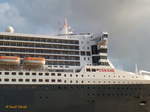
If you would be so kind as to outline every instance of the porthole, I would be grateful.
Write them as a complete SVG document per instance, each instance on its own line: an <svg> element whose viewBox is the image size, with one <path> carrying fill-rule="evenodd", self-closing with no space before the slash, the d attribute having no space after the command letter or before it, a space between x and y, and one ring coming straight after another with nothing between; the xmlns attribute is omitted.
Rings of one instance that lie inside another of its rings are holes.
<svg viewBox="0 0 150 112"><path fill-rule="evenodd" d="M0 72L0 76L2 73L3 72Z"/></svg>
<svg viewBox="0 0 150 112"><path fill-rule="evenodd" d="M72 80L69 82L72 83Z"/></svg>
<svg viewBox="0 0 150 112"><path fill-rule="evenodd" d="M84 81L81 81L81 83L84 83Z"/></svg>
<svg viewBox="0 0 150 112"><path fill-rule="evenodd" d="M64 74L64 77L66 77L66 74Z"/></svg>
<svg viewBox="0 0 150 112"><path fill-rule="evenodd" d="M84 77L84 75L81 75L81 77Z"/></svg>
<svg viewBox="0 0 150 112"><path fill-rule="evenodd" d="M70 77L72 77L72 74L70 74Z"/></svg>
<svg viewBox="0 0 150 112"><path fill-rule="evenodd" d="M78 83L78 80L76 80L76 83Z"/></svg>
<svg viewBox="0 0 150 112"><path fill-rule="evenodd" d="M65 83L68 81L64 80L64 84Z"/></svg>
<svg viewBox="0 0 150 112"><path fill-rule="evenodd" d="M77 77L78 77L77 73L76 76Z"/></svg>

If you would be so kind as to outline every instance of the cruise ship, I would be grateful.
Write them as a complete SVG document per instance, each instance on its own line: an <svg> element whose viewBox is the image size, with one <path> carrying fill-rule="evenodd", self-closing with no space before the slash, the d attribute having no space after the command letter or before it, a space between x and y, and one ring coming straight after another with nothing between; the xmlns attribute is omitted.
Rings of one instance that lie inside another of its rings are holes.
<svg viewBox="0 0 150 112"><path fill-rule="evenodd" d="M12 27L8 27L7 32L0 32L0 112L150 112L150 72L142 71L138 71L134 73L116 69L108 58L108 40L109 36L107 32L103 32L98 34L86 33L73 33L70 28L66 20L60 34L56 35L44 35L30 34L16 33Z"/></svg>

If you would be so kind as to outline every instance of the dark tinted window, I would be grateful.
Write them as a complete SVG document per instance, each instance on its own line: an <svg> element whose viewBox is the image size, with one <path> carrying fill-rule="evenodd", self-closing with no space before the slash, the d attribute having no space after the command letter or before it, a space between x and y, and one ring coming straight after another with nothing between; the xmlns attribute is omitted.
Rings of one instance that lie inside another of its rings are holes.
<svg viewBox="0 0 150 112"><path fill-rule="evenodd" d="M16 75L16 72L12 72L12 75Z"/></svg>
<svg viewBox="0 0 150 112"><path fill-rule="evenodd" d="M28 72L26 72L25 75L30 75L30 73Z"/></svg>
<svg viewBox="0 0 150 112"><path fill-rule="evenodd" d="M23 72L19 72L19 75L23 75Z"/></svg>
<svg viewBox="0 0 150 112"><path fill-rule="evenodd" d="M92 54L98 54L97 45L93 45L92 48Z"/></svg>
<svg viewBox="0 0 150 112"><path fill-rule="evenodd" d="M9 72L5 72L5 75L9 75Z"/></svg>

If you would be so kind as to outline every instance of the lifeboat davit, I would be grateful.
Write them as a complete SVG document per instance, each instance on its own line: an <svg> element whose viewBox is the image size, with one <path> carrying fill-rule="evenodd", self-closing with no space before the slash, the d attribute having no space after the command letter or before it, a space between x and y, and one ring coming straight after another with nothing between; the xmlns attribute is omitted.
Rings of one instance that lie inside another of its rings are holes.
<svg viewBox="0 0 150 112"><path fill-rule="evenodd" d="M24 64L27 65L44 65L45 63L45 58L35 57L25 57L23 61Z"/></svg>
<svg viewBox="0 0 150 112"><path fill-rule="evenodd" d="M0 56L0 64L14 65L16 65L20 64L20 58L16 56Z"/></svg>

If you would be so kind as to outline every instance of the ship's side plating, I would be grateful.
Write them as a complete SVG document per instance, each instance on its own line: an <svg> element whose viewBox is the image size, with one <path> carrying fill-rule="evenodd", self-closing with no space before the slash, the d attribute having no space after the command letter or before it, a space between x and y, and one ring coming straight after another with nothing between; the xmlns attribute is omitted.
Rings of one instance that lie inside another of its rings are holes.
<svg viewBox="0 0 150 112"><path fill-rule="evenodd" d="M27 86L21 85L1 85L0 88L1 91L0 96L0 102L1 111L6 112L10 111L13 112L19 111L20 112L40 112L44 111L47 112L51 111L60 112L70 112L70 111L74 112L78 111L79 112L87 111L88 112L96 112L103 111L108 112L112 111L121 112L127 111L126 112L135 112L139 111L150 112L149 108L150 104L149 102L150 94L149 85L143 84L136 84L138 85L130 84L119 84L115 85L25 85Z"/></svg>

